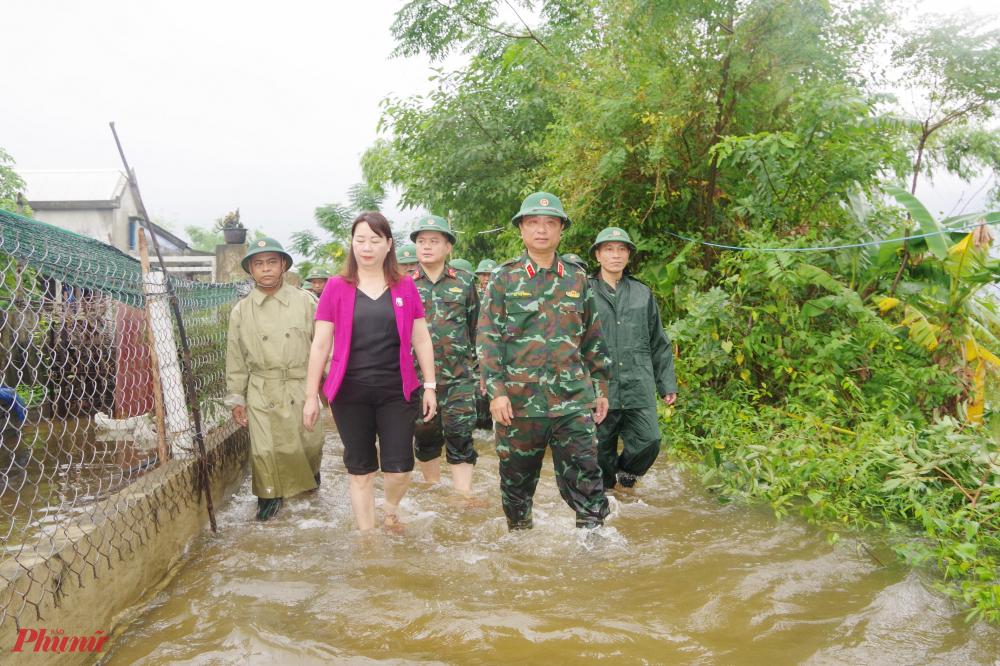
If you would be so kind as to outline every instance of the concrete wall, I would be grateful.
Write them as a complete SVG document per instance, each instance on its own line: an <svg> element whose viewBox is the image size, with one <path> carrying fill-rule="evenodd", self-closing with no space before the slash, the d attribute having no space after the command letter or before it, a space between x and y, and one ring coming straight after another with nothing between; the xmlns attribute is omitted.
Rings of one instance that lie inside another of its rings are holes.
<svg viewBox="0 0 1000 666"><path fill-rule="evenodd" d="M183 554L190 540L209 524L197 461L172 460L91 508L90 512L29 545L6 544L7 548L19 554L4 564L3 577L14 582L0 593L0 654L3 664L56 664L72 666L93 658L90 652L33 652L34 645L27 642L20 653L10 653L17 641L18 629L53 632L61 630L66 637L90 637L100 630L107 637L131 608L162 579ZM216 511L220 510L238 489L250 471L248 431L229 423L208 437L211 490Z"/></svg>
<svg viewBox="0 0 1000 666"><path fill-rule="evenodd" d="M249 278L248 274L242 270L241 263L250 246L243 244L221 244L216 246L216 282L225 282L241 281Z"/></svg>
<svg viewBox="0 0 1000 666"><path fill-rule="evenodd" d="M116 236L114 227L120 208L109 208L71 209L35 209L34 218L42 222L109 244ZM125 223L124 237L125 243L124 250L127 250L128 221L126 216ZM124 248L116 243L112 243L120 249Z"/></svg>

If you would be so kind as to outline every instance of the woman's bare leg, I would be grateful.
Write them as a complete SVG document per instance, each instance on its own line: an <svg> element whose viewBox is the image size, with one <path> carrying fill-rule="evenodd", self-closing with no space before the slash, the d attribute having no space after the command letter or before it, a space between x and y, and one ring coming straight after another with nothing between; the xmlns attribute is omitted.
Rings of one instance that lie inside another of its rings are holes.
<svg viewBox="0 0 1000 666"><path fill-rule="evenodd" d="M384 473L384 482L385 500L383 508L386 515L398 515L398 506L401 500L405 495L408 487L411 473L407 472L404 473Z"/></svg>
<svg viewBox="0 0 1000 666"><path fill-rule="evenodd" d="M375 526L375 509L374 480L375 472L364 475L350 475L350 495L351 503L358 527L362 531L372 530Z"/></svg>

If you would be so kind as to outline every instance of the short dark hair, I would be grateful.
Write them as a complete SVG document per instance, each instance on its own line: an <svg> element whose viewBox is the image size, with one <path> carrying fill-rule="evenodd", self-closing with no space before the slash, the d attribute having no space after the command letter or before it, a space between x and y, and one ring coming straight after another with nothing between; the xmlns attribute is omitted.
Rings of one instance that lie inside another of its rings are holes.
<svg viewBox="0 0 1000 666"><path fill-rule="evenodd" d="M353 250L353 237L358 224L365 223L379 236L388 239L391 245L383 263L383 269L386 282L391 287L396 287L404 276L399 267L393 246L394 242L391 227L387 219L379 211L364 211L357 216L352 225L351 234L352 241L344 268L341 272L341 276L348 284L356 285L358 281L358 265Z"/></svg>

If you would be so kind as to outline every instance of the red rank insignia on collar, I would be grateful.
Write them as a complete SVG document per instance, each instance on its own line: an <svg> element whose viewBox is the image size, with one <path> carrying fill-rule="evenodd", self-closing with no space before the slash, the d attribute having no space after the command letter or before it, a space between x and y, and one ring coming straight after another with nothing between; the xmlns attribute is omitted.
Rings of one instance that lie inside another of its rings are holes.
<svg viewBox="0 0 1000 666"><path fill-rule="evenodd" d="M564 277L564 266L561 261L557 261L557 271L560 277Z"/></svg>
<svg viewBox="0 0 1000 666"><path fill-rule="evenodd" d="M454 269L449 267L448 271L448 275L451 277L457 277L456 273Z"/></svg>
<svg viewBox="0 0 1000 666"><path fill-rule="evenodd" d="M419 278L420 276L420 268L415 268L413 274L413 278L414 280Z"/></svg>
<svg viewBox="0 0 1000 666"><path fill-rule="evenodd" d="M526 273L527 271L529 278L533 278L536 274L536 272L530 260L525 264Z"/></svg>

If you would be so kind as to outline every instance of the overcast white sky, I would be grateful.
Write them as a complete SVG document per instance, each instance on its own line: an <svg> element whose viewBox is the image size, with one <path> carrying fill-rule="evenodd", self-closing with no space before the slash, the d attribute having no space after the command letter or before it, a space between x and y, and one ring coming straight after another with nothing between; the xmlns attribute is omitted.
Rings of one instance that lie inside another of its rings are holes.
<svg viewBox="0 0 1000 666"><path fill-rule="evenodd" d="M360 180L359 155L375 140L379 101L389 94L408 95L429 90L430 65L426 59L388 60L394 45L389 28L401 3L395 0L303 2L203 1L148 2L8 0L4 5L6 84L0 111L0 143L24 169L117 168L121 164L107 122L114 120L131 166L135 167L149 214L174 222L179 230L189 224L205 225L239 206L244 222L286 242L293 231L313 227L313 211L319 205L346 200L346 188ZM390 217L404 223L418 214L392 212Z"/></svg>
<svg viewBox="0 0 1000 666"><path fill-rule="evenodd" d="M4 45L4 100L0 107L0 143L23 169L116 168L121 165L107 122L114 119L131 165L135 167L149 213L173 222L178 229L193 224L205 226L238 206L245 223L285 242L293 231L314 227L312 213L318 205L346 200L346 188L360 180L359 155L375 140L379 101L389 94L403 96L429 91L430 63L425 59L388 60L394 45L389 29L402 0L222 1L7 0L3 3ZM967 5L980 14L999 10L991 0L926 0L925 11L950 12ZM928 195L940 210L977 189L945 184ZM408 224L418 213L388 210L389 218Z"/></svg>

